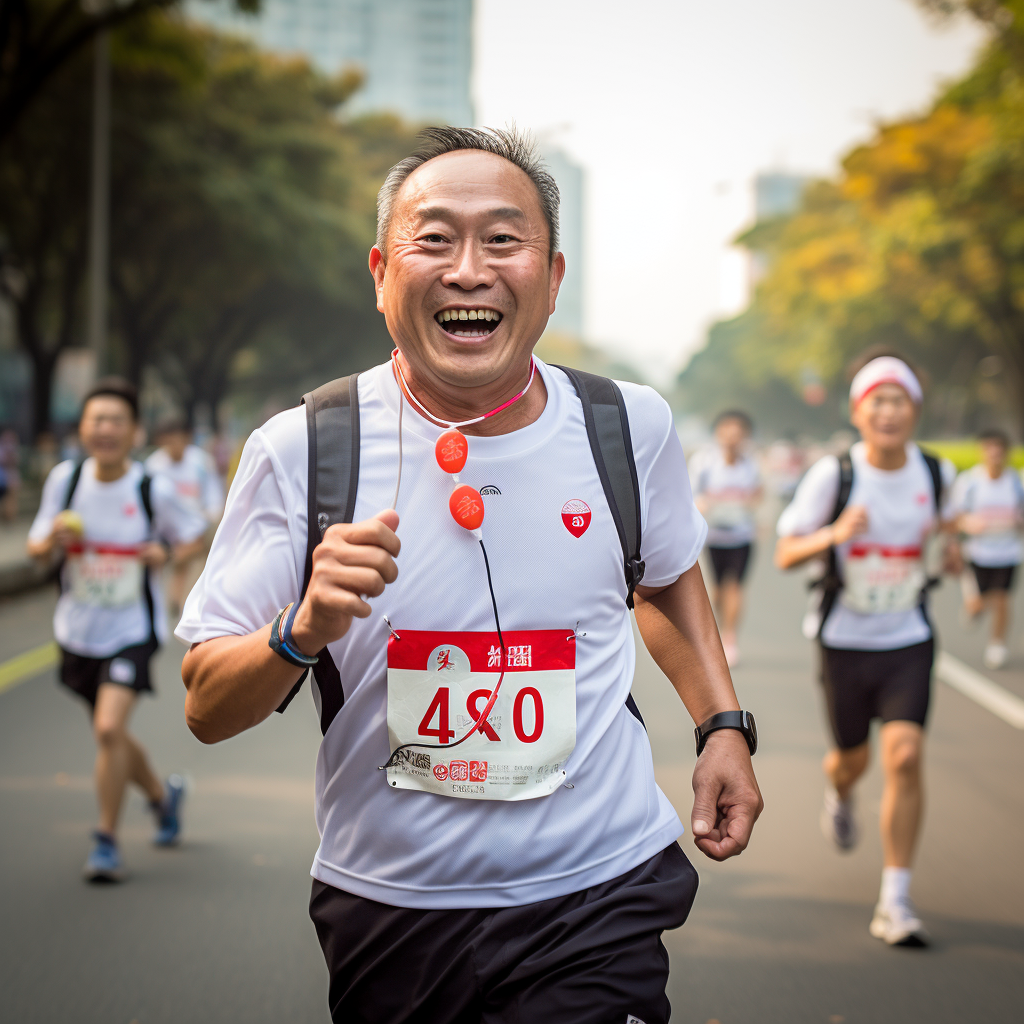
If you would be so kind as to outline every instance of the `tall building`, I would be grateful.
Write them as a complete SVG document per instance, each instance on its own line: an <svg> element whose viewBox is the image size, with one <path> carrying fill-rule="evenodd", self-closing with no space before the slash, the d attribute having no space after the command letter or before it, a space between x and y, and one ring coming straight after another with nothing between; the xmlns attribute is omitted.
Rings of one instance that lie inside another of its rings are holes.
<svg viewBox="0 0 1024 1024"><path fill-rule="evenodd" d="M583 338L583 228L584 170L562 150L552 145L541 145L542 153L548 168L558 184L560 195L560 249L565 257L566 271L559 293L554 314L549 318L548 329L561 331L579 338Z"/></svg>
<svg viewBox="0 0 1024 1024"><path fill-rule="evenodd" d="M787 216L796 212L800 205L805 188L812 179L807 176L778 171L759 173L754 180L754 201L755 223ZM767 254L751 248L749 255L748 287L752 290L767 272L769 263Z"/></svg>
<svg viewBox="0 0 1024 1024"><path fill-rule="evenodd" d="M238 15L226 1L191 0L187 8L191 16L226 30L245 34L264 48L285 53L301 53L328 74L353 66L363 69L365 85L352 100L353 111L392 111L413 122L442 122L464 126L474 124L471 89L473 0L264 0L258 16Z"/></svg>

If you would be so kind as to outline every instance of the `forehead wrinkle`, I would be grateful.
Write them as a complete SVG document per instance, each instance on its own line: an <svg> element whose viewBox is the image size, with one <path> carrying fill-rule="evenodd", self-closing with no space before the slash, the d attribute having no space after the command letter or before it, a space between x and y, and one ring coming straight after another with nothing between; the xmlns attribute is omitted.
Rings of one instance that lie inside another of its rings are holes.
<svg viewBox="0 0 1024 1024"><path fill-rule="evenodd" d="M418 219L423 220L434 218L450 220L465 215L460 211L448 206L435 204L418 208L415 212ZM510 219L524 222L528 220L527 215L520 208L513 206L501 206L482 211L482 216L489 219Z"/></svg>

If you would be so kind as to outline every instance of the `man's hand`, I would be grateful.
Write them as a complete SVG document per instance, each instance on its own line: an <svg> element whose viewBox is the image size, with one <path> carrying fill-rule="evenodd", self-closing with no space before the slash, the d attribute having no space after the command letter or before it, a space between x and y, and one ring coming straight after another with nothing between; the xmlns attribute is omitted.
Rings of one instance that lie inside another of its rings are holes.
<svg viewBox="0 0 1024 1024"><path fill-rule="evenodd" d="M832 526L834 544L838 545L843 544L855 537L868 531L869 523L867 510L863 505L847 506Z"/></svg>
<svg viewBox="0 0 1024 1024"><path fill-rule="evenodd" d="M153 541L143 544L139 552L139 557L142 563L151 568L158 568L164 565L168 561L169 553L166 547L158 542Z"/></svg>
<svg viewBox="0 0 1024 1024"><path fill-rule="evenodd" d="M695 845L709 858L720 861L741 853L748 844L754 824L765 806L754 775L746 739L738 730L722 729L711 734L695 767L692 783L695 794L691 822Z"/></svg>
<svg viewBox="0 0 1024 1024"><path fill-rule="evenodd" d="M371 606L362 598L379 596L398 576L395 560L402 544L396 534L399 518L395 510L385 510L369 520L353 524L337 524L329 528L313 555L313 567L308 589L293 623L292 636L302 652L311 656L347 633L354 617L365 618L371 614Z"/></svg>
<svg viewBox="0 0 1024 1024"><path fill-rule="evenodd" d="M960 531L968 535L973 536L981 535L987 531L988 523L984 517L975 513L966 513L959 517L957 525Z"/></svg>

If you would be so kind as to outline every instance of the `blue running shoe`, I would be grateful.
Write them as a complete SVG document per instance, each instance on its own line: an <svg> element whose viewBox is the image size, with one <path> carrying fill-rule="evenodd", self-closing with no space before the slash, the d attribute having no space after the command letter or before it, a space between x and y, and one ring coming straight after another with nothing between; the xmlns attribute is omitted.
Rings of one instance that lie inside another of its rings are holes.
<svg viewBox="0 0 1024 1024"><path fill-rule="evenodd" d="M157 829L153 845L165 847L175 845L179 840L181 829L180 813L186 790L184 779L179 774L171 774L165 783L165 795L163 801L155 811L157 818Z"/></svg>
<svg viewBox="0 0 1024 1024"><path fill-rule="evenodd" d="M125 875L116 841L111 835L97 831L93 833L94 847L87 860L83 873L86 880L93 883L114 883L123 881Z"/></svg>

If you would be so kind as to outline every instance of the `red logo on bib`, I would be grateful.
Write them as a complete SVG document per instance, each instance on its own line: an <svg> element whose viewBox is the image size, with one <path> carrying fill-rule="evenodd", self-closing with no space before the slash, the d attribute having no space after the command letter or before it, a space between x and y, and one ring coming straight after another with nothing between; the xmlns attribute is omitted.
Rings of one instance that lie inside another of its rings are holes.
<svg viewBox="0 0 1024 1024"><path fill-rule="evenodd" d="M433 767L433 773L436 779L440 781L445 781L448 777L448 766L442 763L439 763Z"/></svg>
<svg viewBox="0 0 1024 1024"><path fill-rule="evenodd" d="M564 504L561 511L562 520L567 530L575 537L579 538L589 527L592 516L591 510L586 503L578 499L571 499Z"/></svg>
<svg viewBox="0 0 1024 1024"><path fill-rule="evenodd" d="M452 781L467 781L469 777L469 765L467 761L463 760L452 760L449 765L449 776Z"/></svg>
<svg viewBox="0 0 1024 1024"><path fill-rule="evenodd" d="M473 760L469 762L469 781L474 782L485 782L487 778L488 768L488 761L481 761Z"/></svg>

